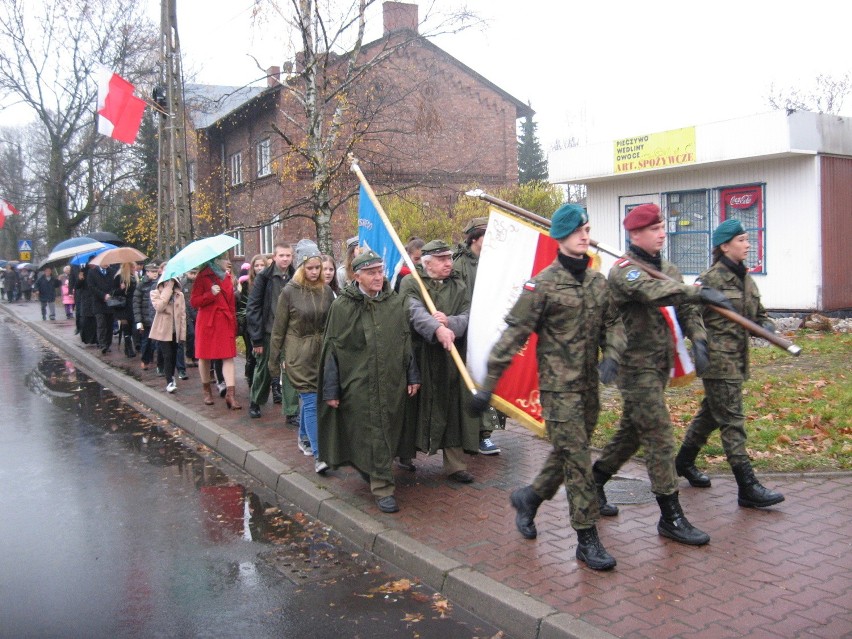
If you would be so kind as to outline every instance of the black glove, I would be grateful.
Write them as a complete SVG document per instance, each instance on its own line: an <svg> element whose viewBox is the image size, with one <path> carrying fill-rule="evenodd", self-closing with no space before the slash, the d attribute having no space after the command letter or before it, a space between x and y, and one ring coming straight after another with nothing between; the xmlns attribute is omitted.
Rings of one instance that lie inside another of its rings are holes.
<svg viewBox="0 0 852 639"><path fill-rule="evenodd" d="M492 395L491 391L478 390L473 397L470 403L470 408L472 413L477 416L480 416L489 408Z"/></svg>
<svg viewBox="0 0 852 639"><path fill-rule="evenodd" d="M721 307L734 312L735 310L728 298L719 290L709 287L701 286L699 293L699 298L703 303Z"/></svg>
<svg viewBox="0 0 852 639"><path fill-rule="evenodd" d="M599 372L600 382L606 385L611 384L616 378L619 368L618 362L611 358L604 358L600 363L598 368Z"/></svg>
<svg viewBox="0 0 852 639"><path fill-rule="evenodd" d="M767 331L774 334L776 331L776 327L774 322L770 320L766 320L762 325L763 328Z"/></svg>
<svg viewBox="0 0 852 639"><path fill-rule="evenodd" d="M695 362L696 371L699 376L703 376L709 366L709 359L708 348L706 340L696 340L693 344L693 355Z"/></svg>

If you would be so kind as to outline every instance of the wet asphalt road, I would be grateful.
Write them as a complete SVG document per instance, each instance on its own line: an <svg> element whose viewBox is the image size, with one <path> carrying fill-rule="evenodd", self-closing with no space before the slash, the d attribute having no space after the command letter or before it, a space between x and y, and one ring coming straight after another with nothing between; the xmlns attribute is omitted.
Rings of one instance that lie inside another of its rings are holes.
<svg viewBox="0 0 852 639"><path fill-rule="evenodd" d="M0 637L334 637L503 637L501 633L432 591L352 551L327 528L292 509L279 510L251 480L218 463L192 442L181 441L157 416L143 414L82 373L13 321L0 322L0 398L0 541Z"/></svg>

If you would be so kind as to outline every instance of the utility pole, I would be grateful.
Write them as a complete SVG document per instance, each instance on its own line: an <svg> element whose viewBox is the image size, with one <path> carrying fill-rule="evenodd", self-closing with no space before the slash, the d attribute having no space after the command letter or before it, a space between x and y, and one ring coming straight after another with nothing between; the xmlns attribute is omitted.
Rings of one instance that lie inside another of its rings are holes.
<svg viewBox="0 0 852 639"><path fill-rule="evenodd" d="M176 0L161 0L160 84L155 90L155 99L167 114L160 114L158 127L159 139L158 202L158 232L157 241L158 255L167 258L188 244L194 236L188 194L188 180L186 156L185 108L181 57L176 14Z"/></svg>

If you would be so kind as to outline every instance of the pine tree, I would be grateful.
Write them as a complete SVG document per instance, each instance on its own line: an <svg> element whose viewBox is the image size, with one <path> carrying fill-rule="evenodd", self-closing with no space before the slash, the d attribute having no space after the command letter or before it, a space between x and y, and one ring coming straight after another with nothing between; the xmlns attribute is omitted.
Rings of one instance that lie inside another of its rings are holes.
<svg viewBox="0 0 852 639"><path fill-rule="evenodd" d="M532 182L546 182L548 178L548 169L547 160L544 154L537 136L537 124L533 122L532 116L528 115L521 124L521 133L518 138L518 155L519 183L524 184Z"/></svg>

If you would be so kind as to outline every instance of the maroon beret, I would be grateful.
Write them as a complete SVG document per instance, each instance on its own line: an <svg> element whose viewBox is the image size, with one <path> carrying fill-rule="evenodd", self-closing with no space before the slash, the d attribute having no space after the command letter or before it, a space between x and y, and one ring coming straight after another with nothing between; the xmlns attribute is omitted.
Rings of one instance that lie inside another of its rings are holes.
<svg viewBox="0 0 852 639"><path fill-rule="evenodd" d="M624 228L629 231L641 229L662 221L659 205L651 203L644 203L630 210L623 222Z"/></svg>

